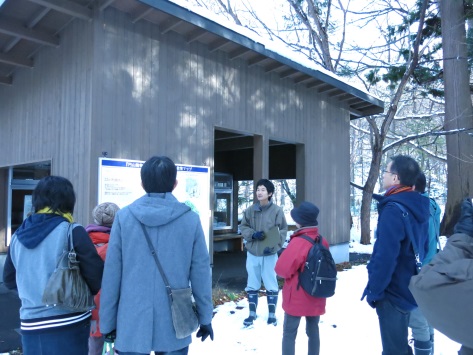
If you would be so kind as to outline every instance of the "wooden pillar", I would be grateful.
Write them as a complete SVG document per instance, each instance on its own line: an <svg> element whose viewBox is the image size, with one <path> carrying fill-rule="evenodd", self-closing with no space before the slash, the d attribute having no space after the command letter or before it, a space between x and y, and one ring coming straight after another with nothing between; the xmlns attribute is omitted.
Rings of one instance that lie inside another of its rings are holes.
<svg viewBox="0 0 473 355"><path fill-rule="evenodd" d="M305 144L297 144L296 147L296 206L299 206L301 202L306 199L306 181L305 168L306 164L305 149Z"/></svg>
<svg viewBox="0 0 473 355"><path fill-rule="evenodd" d="M269 179L269 141L268 137L259 135L255 135L254 138L253 168L253 178L255 184L260 178L265 178ZM256 192L256 186L255 189Z"/></svg>

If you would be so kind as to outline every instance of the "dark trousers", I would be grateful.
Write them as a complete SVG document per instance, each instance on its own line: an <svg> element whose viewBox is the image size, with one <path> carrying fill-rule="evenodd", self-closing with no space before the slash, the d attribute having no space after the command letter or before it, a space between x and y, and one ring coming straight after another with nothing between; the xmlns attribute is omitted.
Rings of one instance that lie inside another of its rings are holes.
<svg viewBox="0 0 473 355"><path fill-rule="evenodd" d="M409 354L408 333L409 316L410 312L402 310L393 304L388 300L386 299L376 302L376 311L378 316L381 336L383 350L382 355L405 355Z"/></svg>
<svg viewBox="0 0 473 355"><path fill-rule="evenodd" d="M299 325L300 323L301 317L297 316L292 316L286 313L285 312L284 319L283 331L282 350L282 355L295 355L295 342ZM318 325L320 317L316 316L314 317L306 317L306 333L308 337L308 355L318 355L320 350L320 344L319 329Z"/></svg>
<svg viewBox="0 0 473 355"><path fill-rule="evenodd" d="M47 329L43 331L32 334L29 332L22 332L22 337L23 355L61 355L65 354L72 355L88 355L88 341L90 329L90 320L67 326Z"/></svg>
<svg viewBox="0 0 473 355"><path fill-rule="evenodd" d="M155 352L155 355L187 355L188 353L188 347L186 347L181 349L169 352ZM135 352L123 352L119 351L118 353L121 355L150 355L148 354L141 353Z"/></svg>

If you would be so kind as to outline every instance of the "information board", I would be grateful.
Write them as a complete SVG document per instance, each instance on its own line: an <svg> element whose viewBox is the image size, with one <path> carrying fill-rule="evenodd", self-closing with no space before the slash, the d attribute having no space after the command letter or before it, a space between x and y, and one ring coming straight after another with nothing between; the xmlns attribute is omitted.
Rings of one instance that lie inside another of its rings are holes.
<svg viewBox="0 0 473 355"><path fill-rule="evenodd" d="M99 158L99 176L98 203L109 202L116 203L121 209L145 194L141 184L141 179L140 172L144 161L120 159ZM185 203L195 212L199 215L206 239L207 246L209 249L210 209L209 201L210 191L210 172L209 167L189 165L176 164L178 183L172 194L181 202Z"/></svg>

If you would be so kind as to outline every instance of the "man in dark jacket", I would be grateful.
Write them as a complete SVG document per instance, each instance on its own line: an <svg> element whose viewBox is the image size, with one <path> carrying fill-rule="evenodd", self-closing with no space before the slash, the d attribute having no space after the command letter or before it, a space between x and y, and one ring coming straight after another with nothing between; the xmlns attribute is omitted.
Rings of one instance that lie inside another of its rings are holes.
<svg viewBox="0 0 473 355"><path fill-rule="evenodd" d="M408 288L410 278L416 274L416 260L411 241L406 231L405 217L409 219L413 236L417 236L420 256L424 256L428 246L429 200L412 190L420 171L419 165L411 157L399 155L391 158L383 175L383 186L386 191L384 196L379 196L378 210L379 214L376 234L377 238L368 267L368 283L365 289L362 299L366 298L370 306L376 309L379 321L383 350L383 355L398 355L409 354L408 335L409 312L418 306ZM396 203L401 205L406 209L408 216L404 216L400 208Z"/></svg>

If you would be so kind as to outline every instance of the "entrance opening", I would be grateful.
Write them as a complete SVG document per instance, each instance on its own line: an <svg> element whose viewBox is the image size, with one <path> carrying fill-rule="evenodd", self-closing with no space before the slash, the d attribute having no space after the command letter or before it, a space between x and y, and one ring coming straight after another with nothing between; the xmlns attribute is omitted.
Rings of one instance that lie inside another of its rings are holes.
<svg viewBox="0 0 473 355"><path fill-rule="evenodd" d="M6 204L1 208L6 208L6 219L4 214L0 218L0 230L4 232L0 236L0 241L3 240L0 244L5 247L9 245L11 237L22 223L32 211L32 192L41 178L50 175L51 169L51 163L48 161L14 166L2 170L1 175L2 179L8 187L6 190Z"/></svg>
<svg viewBox="0 0 473 355"><path fill-rule="evenodd" d="M213 252L243 250L242 238L239 232L238 226L241 219L239 217L245 205L251 205L253 201L254 159L255 153L255 137L246 133L215 129L214 154L215 160L214 169L214 197L215 203L213 213L214 224L213 233ZM289 182L295 196L296 180L296 161L297 145L269 139L269 155L268 160L269 174L267 178L275 182L275 180ZM292 200L287 203L291 205L287 207L292 209Z"/></svg>

